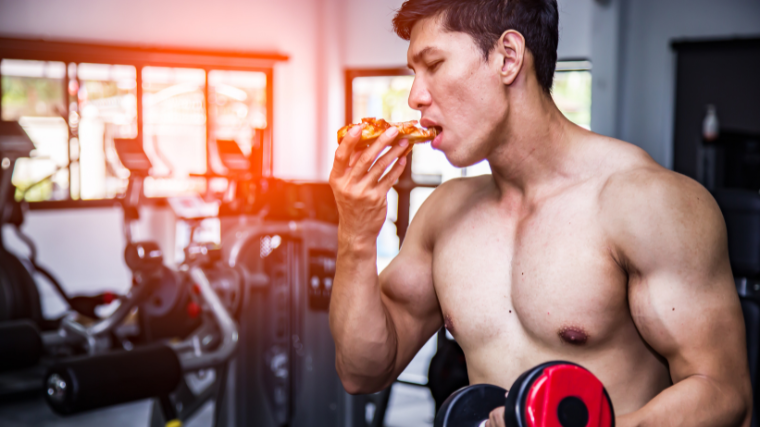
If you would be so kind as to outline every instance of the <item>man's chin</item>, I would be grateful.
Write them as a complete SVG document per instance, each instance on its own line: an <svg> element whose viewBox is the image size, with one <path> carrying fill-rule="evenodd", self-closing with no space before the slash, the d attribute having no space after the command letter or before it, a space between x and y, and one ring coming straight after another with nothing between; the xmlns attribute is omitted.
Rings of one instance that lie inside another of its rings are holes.
<svg viewBox="0 0 760 427"><path fill-rule="evenodd" d="M457 168L464 168L472 166L477 164L486 159L482 157L469 156L465 156L457 155L459 153L452 153L450 154L444 151L445 156L451 165Z"/></svg>

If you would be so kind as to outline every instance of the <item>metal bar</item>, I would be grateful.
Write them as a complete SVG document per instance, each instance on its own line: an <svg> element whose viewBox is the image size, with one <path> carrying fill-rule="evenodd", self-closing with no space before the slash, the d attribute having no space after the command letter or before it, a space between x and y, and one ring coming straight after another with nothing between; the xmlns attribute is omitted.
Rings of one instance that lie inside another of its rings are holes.
<svg viewBox="0 0 760 427"><path fill-rule="evenodd" d="M63 82L63 94L65 106L65 115L64 119L66 123L67 131L67 138L68 156L67 163L69 187L68 195L68 199L72 199L73 180L71 164L72 164L73 150L71 142L72 138L71 126L69 121L71 116L70 107L71 102L68 88L71 77L69 73L69 63L65 63L65 74Z"/></svg>
<svg viewBox="0 0 760 427"><path fill-rule="evenodd" d="M274 143L273 120L273 113L274 103L273 94L274 82L273 69L266 70L267 84L266 88L267 116L267 127L265 130L262 146L262 164L265 160L267 163L262 165L262 176L273 176L273 147Z"/></svg>
<svg viewBox="0 0 760 427"><path fill-rule="evenodd" d="M402 174L398 182L394 187L398 195L398 207L396 225L400 245L402 244L409 226L410 218L410 198L412 190L419 185L413 182L411 168L413 152L409 152L407 159L407 165Z"/></svg>
<svg viewBox="0 0 760 427"><path fill-rule="evenodd" d="M353 78L354 78L352 70L346 70L345 73L345 124L347 125L353 122Z"/></svg>
<svg viewBox="0 0 760 427"><path fill-rule="evenodd" d="M144 143L142 139L144 134L143 127L144 116L143 107L143 92L142 71L142 67L136 65L136 96L137 100L136 104L137 124L137 136L136 138L144 148Z"/></svg>
<svg viewBox="0 0 760 427"><path fill-rule="evenodd" d="M404 384L406 385L413 386L417 387L428 388L428 384L425 384L408 381L398 379L394 382L397 383Z"/></svg>
<svg viewBox="0 0 760 427"><path fill-rule="evenodd" d="M108 317L97 322L89 326L85 326L76 321L75 316L71 315L66 316L61 322L61 328L80 336L87 340L90 345L88 350L90 354L94 354L97 350L93 344L96 337L111 331L126 318L135 306L142 300L144 296L150 293L150 282L146 281L131 289L127 296L121 300L121 303L114 313Z"/></svg>
<svg viewBox="0 0 760 427"><path fill-rule="evenodd" d="M211 286L207 277L200 267L191 267L190 273L193 283L197 285L203 298L208 306L216 322L219 327L222 340L218 348L211 352L201 354L200 356L196 355L191 352L179 355L180 363L184 371L189 372L216 366L228 360L237 347L238 335L237 327L224 306Z"/></svg>
<svg viewBox="0 0 760 427"><path fill-rule="evenodd" d="M376 408L374 416L371 423L370 422L370 427L383 427L385 424L385 417L387 410L392 390L392 385L386 389L380 392L377 397L376 402Z"/></svg>
<svg viewBox="0 0 760 427"><path fill-rule="evenodd" d="M228 51L218 50L214 51L192 50L168 47L158 48L114 44L110 45L59 41L48 41L18 38L0 37L0 57L9 58L50 61L79 62L114 63L132 65L158 65L187 67L189 66L233 69L270 68L277 62L287 61L289 56L275 52Z"/></svg>
<svg viewBox="0 0 760 427"><path fill-rule="evenodd" d="M230 362L228 361L217 369L217 378L216 383L211 388L215 388L214 409L214 414L213 427L226 427L228 418L227 413L228 407L227 402L229 398L227 391L227 379L229 375L229 368Z"/></svg>
<svg viewBox="0 0 760 427"><path fill-rule="evenodd" d="M2 76L1 67L0 70L0 121L4 120L2 114L2 83L1 85L2 80ZM3 59L4 59L2 54L0 54L0 64L2 63Z"/></svg>
<svg viewBox="0 0 760 427"><path fill-rule="evenodd" d="M206 167L205 174L211 173L210 150L211 129L212 123L210 112L210 92L209 69L204 69L205 79L204 95L205 99L205 108L206 124L205 128L206 134L206 142L205 146L206 160ZM205 177L206 187L206 197L210 198L211 192L210 177Z"/></svg>

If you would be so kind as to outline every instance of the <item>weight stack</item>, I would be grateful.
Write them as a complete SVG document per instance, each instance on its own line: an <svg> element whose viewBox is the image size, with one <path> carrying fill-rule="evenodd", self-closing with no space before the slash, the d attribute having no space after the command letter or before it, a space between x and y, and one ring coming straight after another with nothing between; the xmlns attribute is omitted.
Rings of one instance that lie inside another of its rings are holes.
<svg viewBox="0 0 760 427"><path fill-rule="evenodd" d="M232 265L241 266L245 276L246 287L239 322L239 347L230 376L229 397L234 403L229 425L271 427L364 426L351 420L364 418L363 405L357 405L342 387L335 368L335 347L329 328L328 313L337 248L337 224L317 219L279 220L262 220L251 217L222 218L224 256ZM362 411L360 418L352 415L359 407Z"/></svg>

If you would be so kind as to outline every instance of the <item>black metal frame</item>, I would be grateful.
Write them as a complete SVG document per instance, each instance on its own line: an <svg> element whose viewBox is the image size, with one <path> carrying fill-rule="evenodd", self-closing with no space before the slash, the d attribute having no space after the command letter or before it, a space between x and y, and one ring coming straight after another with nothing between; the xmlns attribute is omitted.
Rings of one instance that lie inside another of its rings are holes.
<svg viewBox="0 0 760 427"><path fill-rule="evenodd" d="M206 76L206 83L204 87L206 113L207 120L209 112L208 97L208 75L211 70L223 70L256 71L265 73L267 80L266 94L267 100L267 127L263 132L262 151L262 174L271 175L272 165L273 83L273 70L275 63L289 60L287 55L274 52L220 51L146 47L125 45L112 45L85 43L68 41L49 41L18 38L0 37L0 60L9 59L51 61L58 61L66 63L66 76L64 80L64 92L66 96L66 113L69 109L68 88L70 63L94 63L131 65L136 67L137 115L138 140L142 138L143 132L142 89L142 66L189 67L203 69ZM81 201L71 199L71 190L69 190L69 199L62 201L29 202L31 209L46 209L84 207L101 207L113 205L113 200L109 199ZM69 162L66 166L71 174L72 155L71 136L71 129L69 125ZM206 129L207 147L207 169L210 170L208 151L208 140L210 136L210 129L207 121ZM68 113L65 119L68 125ZM72 181L70 175L69 180L70 186Z"/></svg>

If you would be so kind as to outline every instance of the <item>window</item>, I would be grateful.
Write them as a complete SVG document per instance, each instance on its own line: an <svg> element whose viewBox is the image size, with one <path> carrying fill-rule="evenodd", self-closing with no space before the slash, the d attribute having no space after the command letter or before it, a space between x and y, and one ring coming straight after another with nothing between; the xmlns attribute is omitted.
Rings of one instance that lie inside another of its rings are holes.
<svg viewBox="0 0 760 427"><path fill-rule="evenodd" d="M68 132L66 120L66 71L64 62L12 60L3 60L0 64L0 74L2 78L2 121L18 121L28 134L35 146L30 158L18 159L13 176L13 183L17 188L18 196L22 195L29 200L62 200L68 198L69 178L66 168L69 159L68 146Z"/></svg>
<svg viewBox="0 0 760 427"><path fill-rule="evenodd" d="M407 69L391 69L389 70L348 70L347 76L351 97L348 121L356 123L365 117L380 117L393 122L399 121L418 120L421 113L408 107L408 99L414 77ZM468 168L456 168L449 163L443 153L435 150L428 144L418 144L413 147L411 168L412 178L416 183L427 185L436 185L453 178L490 172L485 162ZM397 255L399 247L396 225L398 205L398 195L395 190L391 190L388 201L388 216L378 239L378 267L381 271ZM410 220L424 201L432 193L433 188L420 186L411 191L409 203L409 216Z"/></svg>
<svg viewBox="0 0 760 427"><path fill-rule="evenodd" d="M260 175L271 174L272 71L274 63L288 58L278 54L179 51L0 38L0 77L2 81L0 109L2 120L19 121L36 146L29 159L19 159L14 170L13 181L17 188L16 197L32 202L53 201L91 201L112 199L125 191L129 172L120 164L114 148L113 138L140 138L154 166L145 183L145 193L149 198L203 193L207 190L207 181L221 182L224 187L215 189L223 193L227 180L212 179L212 173L224 170L207 148L218 140L234 140L245 154L251 155L253 173Z"/></svg>
<svg viewBox="0 0 760 427"><path fill-rule="evenodd" d="M145 192L148 197L178 195L184 195L203 192L205 188L205 181L198 177L191 178L191 174L198 175L206 173L206 102L204 93L207 73L202 69L155 67L148 66L142 69L143 109L143 145L153 164L153 176L145 181Z"/></svg>
<svg viewBox="0 0 760 427"><path fill-rule="evenodd" d="M346 70L347 121L355 123L366 117L381 117L390 121L402 121L420 119L420 113L408 107L408 99L414 77L406 68L393 69L365 70ZM456 177L490 174L490 167L486 161L466 168L456 168L449 163L442 152L434 150L429 144L416 144L413 149L411 166L412 178L415 183L422 184L411 191L408 203L410 221L424 201L432 192L436 185ZM591 65L589 61L580 60L558 61L552 95L559 109L573 122L588 129L590 128L591 86ZM397 234L396 221L399 215L399 194L392 189L388 197L388 215L384 226L378 238L378 270L384 269L398 253L399 241Z"/></svg>
<svg viewBox="0 0 760 427"><path fill-rule="evenodd" d="M79 64L71 63L69 67L70 74L69 89L70 103L69 122L72 132L72 153L71 157L72 185L71 198L88 200L112 198L124 191L129 173L118 160L113 143L113 138L135 138L137 134L136 67L125 65L95 64L86 63Z"/></svg>
<svg viewBox="0 0 760 427"><path fill-rule="evenodd" d="M210 123L211 135L211 141L222 140L232 140L236 142L243 153L249 156L262 152L265 131L268 126L267 105L267 74L260 72L211 70L209 74ZM261 167L261 162L258 158L250 163ZM208 161L214 165L219 160L212 157Z"/></svg>
<svg viewBox="0 0 760 427"><path fill-rule="evenodd" d="M555 103L567 118L576 124L590 130L591 116L591 62L583 60L570 60L568 61L558 61L556 69L552 94Z"/></svg>

